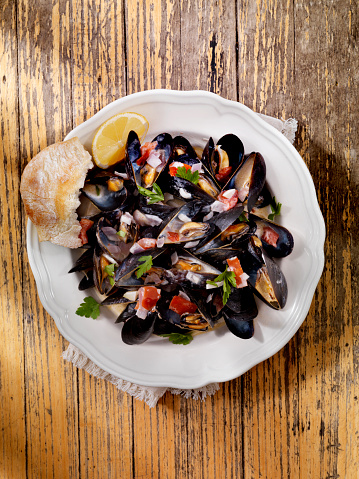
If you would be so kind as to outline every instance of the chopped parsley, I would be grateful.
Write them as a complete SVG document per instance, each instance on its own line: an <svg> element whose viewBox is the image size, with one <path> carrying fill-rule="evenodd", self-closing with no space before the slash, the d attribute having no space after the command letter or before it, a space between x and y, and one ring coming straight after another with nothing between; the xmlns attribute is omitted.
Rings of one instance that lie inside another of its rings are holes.
<svg viewBox="0 0 359 479"><path fill-rule="evenodd" d="M238 219L239 219L240 222L249 222L249 221L245 213L246 212L242 212Z"/></svg>
<svg viewBox="0 0 359 479"><path fill-rule="evenodd" d="M159 336L166 337L174 344L181 344L186 345L190 343L193 339L193 335L189 332L184 334L178 333L162 334Z"/></svg>
<svg viewBox="0 0 359 479"><path fill-rule="evenodd" d="M177 168L176 177L182 178L191 182L196 185L198 183L199 179L199 172L198 170L193 173L192 173L191 169L187 169L183 166L184 167L179 167Z"/></svg>
<svg viewBox="0 0 359 479"><path fill-rule="evenodd" d="M229 296L231 292L231 286L236 287L235 273L231 271L228 270L228 265L223 273L222 273L218 276L212 281L209 280L205 281L209 284L219 287L218 284L219 283L223 281L223 286L222 284L223 292L223 306L227 303Z"/></svg>
<svg viewBox="0 0 359 479"><path fill-rule="evenodd" d="M80 316L85 316L83 317L97 319L100 313L99 309L100 305L93 297L89 296L90 297L85 297L83 302L76 311L76 314Z"/></svg>
<svg viewBox="0 0 359 479"><path fill-rule="evenodd" d="M121 237L124 238L126 236L126 232L121 230L116 233L116 234Z"/></svg>
<svg viewBox="0 0 359 479"><path fill-rule="evenodd" d="M144 274L151 269L152 265L153 265L152 260L152 256L150 255L146 256L143 256L139 258L139 262L141 262L144 264L139 265L136 271L136 276L138 279Z"/></svg>
<svg viewBox="0 0 359 479"><path fill-rule="evenodd" d="M268 215L268 219L272 221L274 220L274 217L280 215L281 211L282 204L278 202L277 204L276 202L275 195L270 205L272 213Z"/></svg>
<svg viewBox="0 0 359 479"><path fill-rule="evenodd" d="M115 270L115 265L114 264L110 264L106 266L105 266L104 270L106 274L107 273L109 280L111 286L114 286L115 282L114 278Z"/></svg>
<svg viewBox="0 0 359 479"><path fill-rule="evenodd" d="M149 198L148 203L149 204L158 203L156 202L164 201L164 196L160 187L155 183L154 183L152 187L152 191L149 190L138 185L138 190L142 195L147 197Z"/></svg>

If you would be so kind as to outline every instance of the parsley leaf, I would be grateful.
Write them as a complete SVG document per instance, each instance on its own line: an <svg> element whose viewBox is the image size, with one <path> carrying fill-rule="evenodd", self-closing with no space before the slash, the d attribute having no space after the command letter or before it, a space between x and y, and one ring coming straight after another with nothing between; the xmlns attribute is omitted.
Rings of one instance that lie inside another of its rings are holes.
<svg viewBox="0 0 359 479"><path fill-rule="evenodd" d="M153 185L153 190L151 191L138 185L138 189L140 193L141 194L149 198L148 204L158 203L156 202L164 201L164 196L160 187L155 183Z"/></svg>
<svg viewBox="0 0 359 479"><path fill-rule="evenodd" d="M121 230L116 233L116 234L121 237L125 237L126 236L126 232Z"/></svg>
<svg viewBox="0 0 359 479"><path fill-rule="evenodd" d="M240 222L249 222L249 221L245 213L246 212L242 212L238 219L239 219Z"/></svg>
<svg viewBox="0 0 359 479"><path fill-rule="evenodd" d="M84 301L79 307L76 311L76 314L80 316L85 316L83 317L97 319L100 313L99 308L100 304L92 297L90 296L84 298Z"/></svg>
<svg viewBox="0 0 359 479"><path fill-rule="evenodd" d="M280 215L281 211L282 204L278 202L277 204L276 201L275 197L273 197L273 199L270 205L272 213L268 215L268 219L272 221L274 220L274 217Z"/></svg>
<svg viewBox="0 0 359 479"><path fill-rule="evenodd" d="M139 258L139 261L143 263L144 264L139 265L136 271L136 276L138 279L149 270L151 269L152 265L152 256L150 255L146 256L143 256Z"/></svg>
<svg viewBox="0 0 359 479"><path fill-rule="evenodd" d="M115 266L114 264L110 264L110 265L105 266L104 270L107 274L109 278L110 285L113 286L114 286L115 282L114 277L115 272L114 270Z"/></svg>
<svg viewBox="0 0 359 479"><path fill-rule="evenodd" d="M164 337L168 337L169 341L170 341L174 344L181 344L186 345L190 343L193 339L192 334L190 332L183 334L179 333L161 334L160 336Z"/></svg>
<svg viewBox="0 0 359 479"><path fill-rule="evenodd" d="M223 306L227 303L229 296L231 292L231 286L236 287L235 273L231 271L228 270L228 266L227 266L224 272L217 276L213 281L207 280L206 283L216 286L218 286L218 282L219 283L223 281L222 289L223 287Z"/></svg>
<svg viewBox="0 0 359 479"><path fill-rule="evenodd" d="M192 173L191 169L189 169L187 170L184 166L182 167L177 168L176 177L182 178L187 180L191 182L196 185L198 183L199 179L199 172L198 170L193 173Z"/></svg>

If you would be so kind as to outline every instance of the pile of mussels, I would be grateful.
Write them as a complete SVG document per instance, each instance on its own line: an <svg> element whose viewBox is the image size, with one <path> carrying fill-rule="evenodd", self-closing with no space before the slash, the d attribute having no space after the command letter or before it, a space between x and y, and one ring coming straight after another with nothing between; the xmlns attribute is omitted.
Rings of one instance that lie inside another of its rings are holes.
<svg viewBox="0 0 359 479"><path fill-rule="evenodd" d="M105 170L96 167L89 172L81 196L95 208L96 214L78 215L82 225L86 224L84 252L69 272L84 271L84 276L79 285L81 291L95 286L99 293L106 296L102 305L119 305L121 313L115 322L123 323L122 338L126 344L141 344L153 334L169 334L175 332L204 331L223 318L229 330L238 337L248 340L254 333L253 321L258 312L254 294L272 308L280 309L285 306L287 298L287 285L284 275L273 259L286 256L293 250L293 237L289 231L260 214L273 200L266 183L266 166L262 154L255 152L245 156L242 142L236 135L226 134L215 144L210 137L200 160L187 138L180 136L174 138L166 133L160 134L149 144L141 145L136 133L131 131L128 137L125 159ZM224 306L221 282L217 287L207 281L214 281L237 257L244 274L232 289ZM184 167L192 172L198 171L196 183L177 175L178 168ZM148 254L152 257L153 266L140 277L136 273ZM163 193L163 200L142 193L146 190ZM143 298L151 290L158 292L149 301L145 304ZM107 266L113 264L113 276L109 275ZM179 300L180 309L171 306Z"/></svg>

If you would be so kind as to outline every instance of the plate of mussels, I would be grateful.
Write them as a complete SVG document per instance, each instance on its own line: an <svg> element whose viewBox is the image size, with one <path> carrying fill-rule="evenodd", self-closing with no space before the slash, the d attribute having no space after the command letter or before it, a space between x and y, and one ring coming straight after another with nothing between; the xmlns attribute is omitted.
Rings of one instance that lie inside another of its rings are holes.
<svg viewBox="0 0 359 479"><path fill-rule="evenodd" d="M88 173L81 197L95 207L91 214L78 212L79 219L88 221L88 243L78 250L71 250L46 242L40 243L34 226L28 222L28 254L42 303L65 338L80 349L99 367L126 380L143 385L194 388L235 378L277 352L291 339L305 319L324 265L323 249L325 229L312 178L300 155L284 136L243 105L204 91L153 90L129 95L110 104L72 131L66 139L77 137L89 152L95 133L106 120L121 112L136 112L147 118L150 127L142 144L134 130L128 134L125 158L106 170L95 168ZM78 314L82 307L90 307L92 301L98 312L94 319Z"/></svg>

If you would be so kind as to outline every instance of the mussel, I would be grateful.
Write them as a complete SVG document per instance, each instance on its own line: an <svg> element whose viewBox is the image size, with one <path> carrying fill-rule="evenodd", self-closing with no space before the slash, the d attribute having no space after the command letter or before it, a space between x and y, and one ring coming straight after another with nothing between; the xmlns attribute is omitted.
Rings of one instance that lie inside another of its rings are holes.
<svg viewBox="0 0 359 479"><path fill-rule="evenodd" d="M222 187L228 183L230 179L238 169L241 164L244 153L244 147L242 142L235 134L228 134L221 137L218 141L214 149L210 160L211 172L213 176L217 181L218 185L222 185Z"/></svg>

